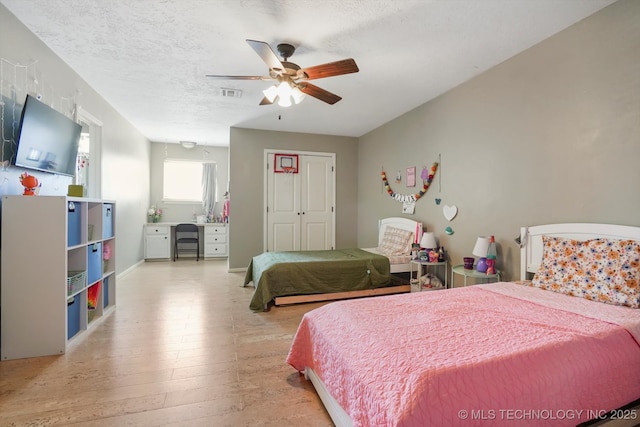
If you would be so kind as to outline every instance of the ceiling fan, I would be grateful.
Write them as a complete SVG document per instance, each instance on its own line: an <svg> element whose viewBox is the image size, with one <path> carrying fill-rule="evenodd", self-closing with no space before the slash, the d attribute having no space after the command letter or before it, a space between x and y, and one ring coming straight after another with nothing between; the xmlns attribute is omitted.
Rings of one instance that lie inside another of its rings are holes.
<svg viewBox="0 0 640 427"><path fill-rule="evenodd" d="M286 61L295 53L295 48L292 44L282 43L277 45L278 52L284 60L280 61L270 46L265 42L246 39L248 43L269 67L269 76L239 76L217 75L205 75L210 78L232 80L274 80L278 83L264 91L265 96L259 105L269 105L276 101L282 106L291 105L291 97L297 104L305 94L332 105L343 98L312 84L307 81L323 78L358 72L359 70L354 60L350 58L339 61L303 68L294 63Z"/></svg>

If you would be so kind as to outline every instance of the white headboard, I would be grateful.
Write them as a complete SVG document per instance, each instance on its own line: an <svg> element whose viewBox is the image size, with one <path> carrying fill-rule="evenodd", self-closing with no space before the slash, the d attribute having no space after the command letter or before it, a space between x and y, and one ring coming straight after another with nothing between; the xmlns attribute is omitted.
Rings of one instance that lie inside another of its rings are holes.
<svg viewBox="0 0 640 427"><path fill-rule="evenodd" d="M521 227L520 237L521 241L521 271L520 280L527 280L527 273L535 273L539 268L542 258L543 247L542 238L543 235L568 238L582 241L596 238L627 239L640 240L640 227L607 224L585 223L567 223L563 224L553 224L525 227Z"/></svg>
<svg viewBox="0 0 640 427"><path fill-rule="evenodd" d="M415 233L418 226L422 231L422 224L415 221L407 218L397 217L391 217L379 220L379 233L378 246L382 241L385 230L387 226L391 226L400 229L411 231L414 235L414 241L416 238ZM417 237L421 238L422 236Z"/></svg>

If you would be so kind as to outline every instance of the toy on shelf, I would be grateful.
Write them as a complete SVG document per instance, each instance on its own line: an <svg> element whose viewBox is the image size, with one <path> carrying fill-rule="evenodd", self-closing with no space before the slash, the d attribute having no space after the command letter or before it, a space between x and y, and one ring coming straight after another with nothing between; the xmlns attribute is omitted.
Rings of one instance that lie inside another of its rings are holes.
<svg viewBox="0 0 640 427"><path fill-rule="evenodd" d="M37 190L39 186L39 183L36 177L28 174L25 172L20 175L20 182L24 189L23 195L36 195Z"/></svg>

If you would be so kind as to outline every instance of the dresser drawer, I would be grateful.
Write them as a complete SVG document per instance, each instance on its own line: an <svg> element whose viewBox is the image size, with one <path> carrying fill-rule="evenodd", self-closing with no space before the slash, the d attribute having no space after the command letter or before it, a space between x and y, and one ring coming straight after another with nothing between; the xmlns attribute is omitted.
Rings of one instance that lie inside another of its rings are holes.
<svg viewBox="0 0 640 427"><path fill-rule="evenodd" d="M205 236L205 240L206 244L222 244L226 243L227 239L227 238L226 234L206 234Z"/></svg>
<svg viewBox="0 0 640 427"><path fill-rule="evenodd" d="M205 246L204 253L205 257L219 257L226 256L227 254L226 244L206 244Z"/></svg>
<svg viewBox="0 0 640 427"><path fill-rule="evenodd" d="M148 235L167 235L169 234L170 226L166 225L149 225L145 226L145 233Z"/></svg>
<svg viewBox="0 0 640 427"><path fill-rule="evenodd" d="M223 234L221 235L226 235L226 227L222 226L206 226L205 229L205 236L209 236L218 235Z"/></svg>

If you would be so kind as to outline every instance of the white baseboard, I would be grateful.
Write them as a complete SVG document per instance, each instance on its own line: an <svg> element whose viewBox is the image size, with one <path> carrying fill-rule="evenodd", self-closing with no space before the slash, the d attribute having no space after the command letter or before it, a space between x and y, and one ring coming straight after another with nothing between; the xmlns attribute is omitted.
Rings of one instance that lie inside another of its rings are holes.
<svg viewBox="0 0 640 427"><path fill-rule="evenodd" d="M124 271L116 275L116 278L119 279L123 277L132 271L139 266L143 264L144 264L145 260L143 259L130 267Z"/></svg>

